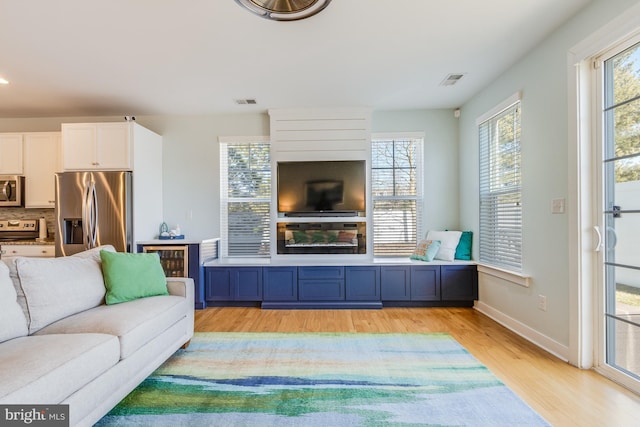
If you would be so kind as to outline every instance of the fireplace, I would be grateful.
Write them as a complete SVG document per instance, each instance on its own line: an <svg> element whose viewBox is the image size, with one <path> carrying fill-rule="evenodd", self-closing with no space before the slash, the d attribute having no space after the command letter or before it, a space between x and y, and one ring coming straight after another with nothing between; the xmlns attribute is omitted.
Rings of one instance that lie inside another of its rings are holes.
<svg viewBox="0 0 640 427"><path fill-rule="evenodd" d="M277 254L366 254L366 222L282 222L277 224Z"/></svg>

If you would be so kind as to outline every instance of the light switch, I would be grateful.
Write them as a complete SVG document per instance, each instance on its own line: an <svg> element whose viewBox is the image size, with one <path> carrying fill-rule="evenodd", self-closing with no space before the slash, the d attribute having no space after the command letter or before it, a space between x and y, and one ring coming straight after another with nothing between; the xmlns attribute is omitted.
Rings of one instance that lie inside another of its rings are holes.
<svg viewBox="0 0 640 427"><path fill-rule="evenodd" d="M564 214L565 212L565 199L563 198L552 199L552 214Z"/></svg>

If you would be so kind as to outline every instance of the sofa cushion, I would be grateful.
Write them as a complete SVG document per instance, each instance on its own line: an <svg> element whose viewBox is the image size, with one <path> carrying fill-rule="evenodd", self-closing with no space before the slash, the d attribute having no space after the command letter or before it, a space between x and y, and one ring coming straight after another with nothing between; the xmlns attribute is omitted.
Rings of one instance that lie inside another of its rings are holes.
<svg viewBox="0 0 640 427"><path fill-rule="evenodd" d="M0 359L0 404L57 404L116 364L119 359L119 344L116 337L103 334L70 334L68 335L53 335L20 337L1 344Z"/></svg>
<svg viewBox="0 0 640 427"><path fill-rule="evenodd" d="M27 322L27 326L29 325L30 321L28 310L24 293L21 286L16 267L16 262L20 257L6 257L1 260L5 263L9 270L9 274L14 286L17 296L17 302L23 311L25 317Z"/></svg>
<svg viewBox="0 0 640 427"><path fill-rule="evenodd" d="M101 257L100 253L103 251L116 252L115 247L111 245L102 245L104 246L99 246L91 249L80 252L71 256L78 258L87 258L95 260L97 263L101 264Z"/></svg>
<svg viewBox="0 0 640 427"><path fill-rule="evenodd" d="M129 301L139 298L161 295L167 295L166 278L157 253L122 253L103 251L99 253L102 260L102 269L106 290L106 304L115 304Z"/></svg>
<svg viewBox="0 0 640 427"><path fill-rule="evenodd" d="M103 333L117 336L120 340L120 357L124 359L175 323L185 317L187 300L183 297L167 295L144 298L113 305L104 305L79 313L56 322L38 331L36 335L74 333Z"/></svg>
<svg viewBox="0 0 640 427"><path fill-rule="evenodd" d="M14 338L27 335L28 329L26 318L20 306L17 301L17 295L10 274L9 269L5 263L0 260L0 342Z"/></svg>
<svg viewBox="0 0 640 427"><path fill-rule="evenodd" d="M16 266L20 283L24 293L30 318L29 330L30 334L55 321L84 310L98 306L103 302L105 291L104 283L100 266L93 258L73 257L55 258L20 258L16 260Z"/></svg>

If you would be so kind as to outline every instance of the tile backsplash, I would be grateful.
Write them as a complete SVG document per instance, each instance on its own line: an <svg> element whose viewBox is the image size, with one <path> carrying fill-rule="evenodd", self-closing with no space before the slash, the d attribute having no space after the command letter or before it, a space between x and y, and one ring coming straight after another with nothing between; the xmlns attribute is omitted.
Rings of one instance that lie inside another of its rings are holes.
<svg viewBox="0 0 640 427"><path fill-rule="evenodd" d="M48 235L48 239L54 239L55 235L55 209L23 208L12 207L10 208L0 208L0 220L21 219L38 219L43 217L46 219Z"/></svg>

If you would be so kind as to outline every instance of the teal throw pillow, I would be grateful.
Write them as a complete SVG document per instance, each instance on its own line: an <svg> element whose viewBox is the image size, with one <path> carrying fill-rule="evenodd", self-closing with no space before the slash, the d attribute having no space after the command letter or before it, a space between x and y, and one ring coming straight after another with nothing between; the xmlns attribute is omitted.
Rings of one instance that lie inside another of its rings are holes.
<svg viewBox="0 0 640 427"><path fill-rule="evenodd" d="M411 254L410 259L417 260L425 261L429 262L433 260L441 246L441 241L437 240L428 240L424 239L419 241L413 253Z"/></svg>
<svg viewBox="0 0 640 427"><path fill-rule="evenodd" d="M112 252L102 250L100 254L106 290L106 304L115 304L151 296L164 295L168 294L165 276L158 253L126 253Z"/></svg>
<svg viewBox="0 0 640 427"><path fill-rule="evenodd" d="M454 258L460 260L471 260L472 248L472 239L473 233L470 231L462 231L461 237L457 246Z"/></svg>

